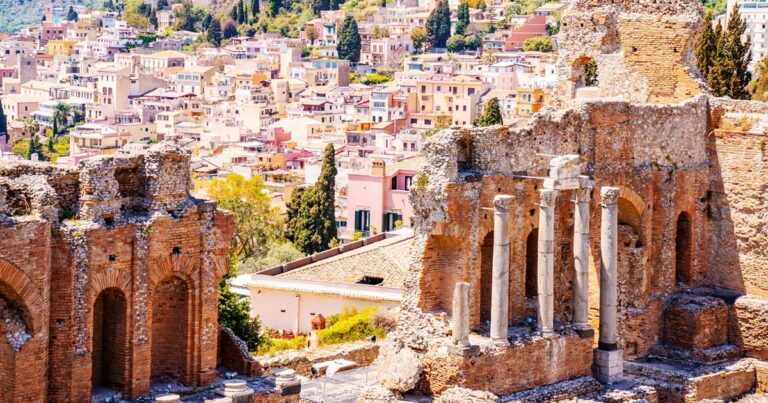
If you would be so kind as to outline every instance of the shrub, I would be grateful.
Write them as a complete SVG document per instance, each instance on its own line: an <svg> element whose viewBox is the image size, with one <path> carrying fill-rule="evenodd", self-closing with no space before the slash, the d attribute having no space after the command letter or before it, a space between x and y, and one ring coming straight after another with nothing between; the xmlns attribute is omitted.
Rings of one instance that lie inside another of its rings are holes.
<svg viewBox="0 0 768 403"><path fill-rule="evenodd" d="M386 333L384 329L375 327L371 322L371 315L379 309L375 307L364 308L362 312L349 316L342 313L339 320L330 327L317 332L318 344L323 345L351 342L362 340L370 336L374 335L378 337L383 337Z"/></svg>
<svg viewBox="0 0 768 403"><path fill-rule="evenodd" d="M264 340L258 347L256 351L256 355L269 355L273 356L279 352L291 350L300 350L305 348L307 344L307 340L305 336L297 336L292 339L276 339L265 335Z"/></svg>

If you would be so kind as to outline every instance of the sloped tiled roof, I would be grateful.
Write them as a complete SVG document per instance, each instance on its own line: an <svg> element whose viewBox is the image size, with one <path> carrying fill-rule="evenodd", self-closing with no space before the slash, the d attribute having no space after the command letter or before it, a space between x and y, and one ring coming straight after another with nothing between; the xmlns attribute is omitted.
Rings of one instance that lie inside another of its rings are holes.
<svg viewBox="0 0 768 403"><path fill-rule="evenodd" d="M366 276L384 279L380 286L394 288L404 288L405 274L407 269L409 250L413 235L404 235L374 243L370 245L287 272L276 276L282 278L321 281L350 284L355 284Z"/></svg>

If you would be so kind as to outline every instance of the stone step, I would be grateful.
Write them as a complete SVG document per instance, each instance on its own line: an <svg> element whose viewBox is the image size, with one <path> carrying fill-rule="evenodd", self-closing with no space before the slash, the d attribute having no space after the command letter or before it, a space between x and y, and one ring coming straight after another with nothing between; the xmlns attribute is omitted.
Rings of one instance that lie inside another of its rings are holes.
<svg viewBox="0 0 768 403"><path fill-rule="evenodd" d="M602 385L591 376L584 376L540 387L524 390L500 397L501 402L518 403L523 403L564 401L582 396L591 395L603 390Z"/></svg>
<svg viewBox="0 0 768 403"><path fill-rule="evenodd" d="M626 361L624 365L626 377L636 383L653 387L658 391L659 401L668 402L696 402L708 399L716 399L729 400L746 394L752 391L755 386L755 368L749 359L738 359L715 365L707 365L690 362L684 363L672 361L657 360L641 362L633 361Z"/></svg>

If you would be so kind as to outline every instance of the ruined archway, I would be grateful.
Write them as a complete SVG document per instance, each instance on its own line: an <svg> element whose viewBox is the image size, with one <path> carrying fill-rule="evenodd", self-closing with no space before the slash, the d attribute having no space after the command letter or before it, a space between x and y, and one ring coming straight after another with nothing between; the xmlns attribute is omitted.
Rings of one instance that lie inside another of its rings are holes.
<svg viewBox="0 0 768 403"><path fill-rule="evenodd" d="M123 291L117 288L107 288L100 293L96 299L93 310L92 365L92 382L94 386L101 385L122 391L127 381L126 363L128 358L127 316L127 300Z"/></svg>
<svg viewBox="0 0 768 403"><path fill-rule="evenodd" d="M689 285L691 281L691 255L692 233L692 224L690 216L687 212L682 212L678 217L676 226L675 247L676 256L675 265L675 278L677 283L681 283Z"/></svg>
<svg viewBox="0 0 768 403"><path fill-rule="evenodd" d="M153 381L184 381L185 375L188 371L187 356L189 352L189 322L191 298L190 293L190 285L183 279L177 276L170 276L156 285L152 295L152 321L151 376Z"/></svg>
<svg viewBox="0 0 768 403"><path fill-rule="evenodd" d="M532 299L537 297L538 293L538 228L533 228L528 235L526 239L526 249L525 296L527 300Z"/></svg>
<svg viewBox="0 0 768 403"><path fill-rule="evenodd" d="M16 369L18 354L31 337L24 309L14 292L4 283L0 282L0 402L11 401L14 394L17 381Z"/></svg>
<svg viewBox="0 0 768 403"><path fill-rule="evenodd" d="M491 298L492 288L493 266L493 252L494 232L490 231L485 237L481 246L481 257L480 280L479 288L480 292L480 317L481 321L485 321L490 320L491 314Z"/></svg>

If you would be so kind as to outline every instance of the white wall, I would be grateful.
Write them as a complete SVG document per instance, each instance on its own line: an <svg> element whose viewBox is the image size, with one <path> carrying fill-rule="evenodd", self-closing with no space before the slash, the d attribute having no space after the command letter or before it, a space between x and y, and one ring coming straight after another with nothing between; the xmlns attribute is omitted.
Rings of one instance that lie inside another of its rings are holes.
<svg viewBox="0 0 768 403"><path fill-rule="evenodd" d="M358 300L334 295L289 291L252 287L250 293L251 317L259 316L263 327L278 330L289 330L295 333L308 333L311 329L311 322L313 315L319 313L326 317L339 313L346 306L355 306L360 310L364 307L375 306L385 309L399 307L400 303L392 301L372 301Z"/></svg>

